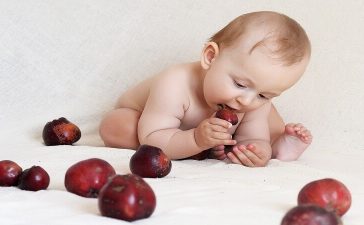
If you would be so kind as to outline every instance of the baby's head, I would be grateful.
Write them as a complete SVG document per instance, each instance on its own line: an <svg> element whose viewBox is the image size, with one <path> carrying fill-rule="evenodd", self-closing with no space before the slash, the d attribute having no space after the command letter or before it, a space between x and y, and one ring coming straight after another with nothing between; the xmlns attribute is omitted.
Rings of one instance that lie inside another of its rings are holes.
<svg viewBox="0 0 364 225"><path fill-rule="evenodd" d="M250 48L249 52L253 52L256 48L261 47L266 48L266 53L284 65L288 66L301 61L305 57L309 57L311 52L310 42L303 28L294 20L285 15L274 12L263 11L261 12L254 12L242 15L233 20L226 26L210 38L210 41L216 43L221 50L225 48L233 46L239 42L249 40Z"/></svg>
<svg viewBox="0 0 364 225"><path fill-rule="evenodd" d="M297 82L304 72L307 66L310 56L311 51L310 42L304 30L297 22L285 15L273 12L264 11L245 14L236 18L225 27L210 38L208 43L204 47L201 60L201 64L206 73L204 88L206 98L209 104L225 104L240 111L244 111L251 110L258 107L268 100L279 95ZM221 91L227 92L227 97L221 96L217 99L212 95L210 96L208 89L218 87L210 87L219 84L221 87L224 82L227 82ZM234 87L228 88L228 80L230 79L240 91L233 92ZM212 102L209 103L209 97L215 98Z"/></svg>

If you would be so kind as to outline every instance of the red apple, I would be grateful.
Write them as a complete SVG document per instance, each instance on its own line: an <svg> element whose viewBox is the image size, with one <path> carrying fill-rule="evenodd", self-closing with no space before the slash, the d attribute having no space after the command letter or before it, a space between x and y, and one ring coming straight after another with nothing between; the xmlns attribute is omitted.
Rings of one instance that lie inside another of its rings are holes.
<svg viewBox="0 0 364 225"><path fill-rule="evenodd" d="M16 186L18 182L18 180L22 172L22 168L16 163L10 160L4 160L0 161L0 186Z"/></svg>
<svg viewBox="0 0 364 225"><path fill-rule="evenodd" d="M132 173L138 175L142 177L155 178L160 178L168 175L171 170L172 164L170 160L164 153L160 148L154 146L148 145L141 145L133 155L130 160L129 166Z"/></svg>
<svg viewBox="0 0 364 225"><path fill-rule="evenodd" d="M217 111L215 116L218 118L225 120L229 122L233 125L236 125L238 122L238 117L235 113L228 109L224 108L222 109L221 109Z"/></svg>
<svg viewBox="0 0 364 225"><path fill-rule="evenodd" d="M133 174L126 175L116 175L111 178L105 186L101 189L100 194L98 198L98 205L102 216L110 217L128 221L132 221L140 219L149 217L154 211L156 206L156 197L152 189L140 176Z"/></svg>
<svg viewBox="0 0 364 225"><path fill-rule="evenodd" d="M341 216L345 214L349 209L351 205L351 195L349 190L344 184L337 180L329 178L325 178L327 179L322 179L311 182L305 185L300 191L298 195L298 203L299 205L308 203L315 204L319 206L323 207L330 211L334 211L337 215Z"/></svg>
<svg viewBox="0 0 364 225"><path fill-rule="evenodd" d="M69 121L66 118L62 117L60 118L47 123L44 127L42 136L44 141L45 145L49 146L54 145L70 145L78 141L81 137L81 132L79 128L74 124Z"/></svg>
<svg viewBox="0 0 364 225"><path fill-rule="evenodd" d="M281 222L281 225L342 225L342 223L340 219L336 214L316 205L301 205L293 208L286 213Z"/></svg>
<svg viewBox="0 0 364 225"><path fill-rule="evenodd" d="M108 178L116 174L114 169L109 163L104 160L96 158L90 158L92 159L83 160L78 162L73 165L66 171L64 183L67 191L84 197L95 198L97 197L99 192L102 187L108 180Z"/></svg>
<svg viewBox="0 0 364 225"><path fill-rule="evenodd" d="M31 168L24 170L19 178L19 180L18 187L23 190L33 191L44 190L48 188L50 182L50 178L49 175L42 167L38 166L32 166Z"/></svg>

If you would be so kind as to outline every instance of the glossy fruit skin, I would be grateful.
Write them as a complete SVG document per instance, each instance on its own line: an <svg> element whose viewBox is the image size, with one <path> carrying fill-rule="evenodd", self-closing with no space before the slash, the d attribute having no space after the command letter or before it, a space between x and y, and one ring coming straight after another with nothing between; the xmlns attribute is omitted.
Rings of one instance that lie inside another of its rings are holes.
<svg viewBox="0 0 364 225"><path fill-rule="evenodd" d="M305 204L315 204L319 206L323 207L330 211L334 211L338 216L344 215L349 209L351 205L351 195L349 190L344 184L337 180L330 178L327 178L313 181L305 185L300 191L298 195L298 205Z"/></svg>
<svg viewBox="0 0 364 225"><path fill-rule="evenodd" d="M101 189L100 194L98 198L98 204L101 215L128 221L132 221L140 219L149 217L154 212L156 205L156 197L152 189L140 176L133 174L128 174L126 175L116 175L109 180L107 184Z"/></svg>
<svg viewBox="0 0 364 225"><path fill-rule="evenodd" d="M236 125L238 122L238 117L235 113L230 110L224 108L219 110L218 110L215 115L218 118L225 120L229 122L233 125Z"/></svg>
<svg viewBox="0 0 364 225"><path fill-rule="evenodd" d="M49 146L58 145L71 145L76 142L81 138L81 132L79 128L74 124L69 121L66 118L62 117L60 118L47 123L44 127L42 135L45 145Z"/></svg>
<svg viewBox="0 0 364 225"><path fill-rule="evenodd" d="M281 225L342 225L342 223L340 219L336 214L316 205L312 205L308 204L307 205L303 205L297 206L288 211L283 218L281 222Z"/></svg>
<svg viewBox="0 0 364 225"><path fill-rule="evenodd" d="M22 168L16 163L10 160L1 160L0 163L0 186L16 186L18 182L18 180L22 172Z"/></svg>
<svg viewBox="0 0 364 225"><path fill-rule="evenodd" d="M67 191L78 195L83 197L94 198L98 196L100 190L107 182L110 177L116 174L114 169L107 161L97 158L92 158L80 161L69 167L67 171L66 171L64 183Z"/></svg>
<svg viewBox="0 0 364 225"><path fill-rule="evenodd" d="M172 166L171 160L167 157L161 149L157 147L149 145L141 145L133 155L130 160L129 165L131 172L145 178L160 178L165 176L169 174L171 170Z"/></svg>
<svg viewBox="0 0 364 225"><path fill-rule="evenodd" d="M50 177L49 175L42 167L38 166L32 166L31 168L24 170L19 178L19 180L18 187L23 190L34 191L44 190L48 188L50 181Z"/></svg>

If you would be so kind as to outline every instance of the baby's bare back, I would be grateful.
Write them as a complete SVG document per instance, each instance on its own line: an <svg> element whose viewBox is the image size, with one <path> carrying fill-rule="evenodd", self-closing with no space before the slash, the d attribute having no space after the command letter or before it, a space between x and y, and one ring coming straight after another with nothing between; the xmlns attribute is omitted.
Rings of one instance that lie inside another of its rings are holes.
<svg viewBox="0 0 364 225"><path fill-rule="evenodd" d="M156 76L147 79L141 82L135 86L125 91L120 97L117 102L115 107L118 108L130 108L135 110L141 113L143 111L144 107L149 95L150 88L152 84L156 77Z"/></svg>
<svg viewBox="0 0 364 225"><path fill-rule="evenodd" d="M116 108L129 108L137 111L143 113L147 101L154 101L147 104L159 105L167 96L172 94L173 96L174 115L169 115L174 117L180 121L177 128L184 130L194 128L203 120L211 116L215 111L206 105L205 100L201 98L202 94L202 83L201 74L199 74L199 63L188 63L174 66L141 82L140 83L124 92L116 104ZM157 87L162 90L158 99L154 98L150 100L149 96L152 89ZM165 104L163 107L168 108Z"/></svg>

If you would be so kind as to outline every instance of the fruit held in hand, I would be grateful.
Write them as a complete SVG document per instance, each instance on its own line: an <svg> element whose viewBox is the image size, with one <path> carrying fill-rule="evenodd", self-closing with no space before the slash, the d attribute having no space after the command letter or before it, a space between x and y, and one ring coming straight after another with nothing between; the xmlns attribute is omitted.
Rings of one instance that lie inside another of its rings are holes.
<svg viewBox="0 0 364 225"><path fill-rule="evenodd" d="M238 122L238 117L235 113L230 110L224 108L219 110L216 113L216 117L227 121L231 123L232 125L236 125Z"/></svg>
<svg viewBox="0 0 364 225"><path fill-rule="evenodd" d="M170 160L164 153L160 148L154 146L148 145L141 145L138 149L133 155L130 160L129 166L132 173L138 175L142 177L155 178L160 178L168 175L171 170L172 164Z"/></svg>
<svg viewBox="0 0 364 225"><path fill-rule="evenodd" d="M115 218L128 221L133 221L138 219L147 218L153 213L156 206L156 198L154 193L152 189L140 176L132 174L126 175L116 175L111 178L105 186L101 189L100 194L98 198L98 204L100 212L103 216Z"/></svg>
<svg viewBox="0 0 364 225"><path fill-rule="evenodd" d="M349 209L351 205L351 195L349 190L344 184L337 180L329 178L325 178L327 179L322 179L311 182L305 185L300 191L298 195L298 203L299 205L308 203L317 205L325 208L330 211L334 211L337 215L341 216L345 214Z"/></svg>
<svg viewBox="0 0 364 225"><path fill-rule="evenodd" d="M325 209L316 205L301 205L295 207L288 211L281 221L281 225L342 225L340 218L335 215L335 213L328 211Z"/></svg>
<svg viewBox="0 0 364 225"><path fill-rule="evenodd" d="M78 162L73 165L66 171L64 183L67 191L84 197L95 198L98 196L99 192L103 185L107 183L108 178L116 174L114 169L109 163L104 160L96 158L90 158L92 159L83 160Z"/></svg>
<svg viewBox="0 0 364 225"><path fill-rule="evenodd" d="M23 190L33 191L44 190L48 188L50 182L50 178L49 175L42 167L38 166L32 166L31 168L24 170L19 179L18 187Z"/></svg>
<svg viewBox="0 0 364 225"><path fill-rule="evenodd" d="M16 163L10 160L3 160L1 161L0 162L0 186L13 186L17 185L18 181L19 178L22 172L22 168Z"/></svg>
<svg viewBox="0 0 364 225"><path fill-rule="evenodd" d="M66 118L62 117L60 118L47 123L44 127L42 135L45 145L49 146L54 145L70 145L78 141L81 137L81 132L79 128L74 124L69 121Z"/></svg>

